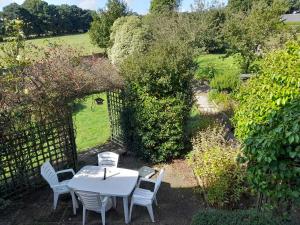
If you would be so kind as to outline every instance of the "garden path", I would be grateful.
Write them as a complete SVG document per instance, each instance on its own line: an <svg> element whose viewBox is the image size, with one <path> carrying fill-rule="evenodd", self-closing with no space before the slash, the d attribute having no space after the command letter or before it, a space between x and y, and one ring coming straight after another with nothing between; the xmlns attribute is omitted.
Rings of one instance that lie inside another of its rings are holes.
<svg viewBox="0 0 300 225"><path fill-rule="evenodd" d="M217 108L215 104L209 101L208 96L209 86L207 85L196 85L198 86L194 87L194 91L196 100L196 104L197 104L200 111L201 112L211 114L215 114L219 113L219 109Z"/></svg>

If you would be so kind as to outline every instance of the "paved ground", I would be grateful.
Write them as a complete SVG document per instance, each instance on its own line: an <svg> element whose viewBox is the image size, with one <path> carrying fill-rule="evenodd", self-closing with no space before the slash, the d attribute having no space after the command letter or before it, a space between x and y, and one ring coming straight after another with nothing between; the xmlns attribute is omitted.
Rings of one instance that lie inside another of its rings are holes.
<svg viewBox="0 0 300 225"><path fill-rule="evenodd" d="M198 104L199 109L202 113L215 114L219 113L219 109L213 103L208 100L208 96L209 86L205 85L196 85L198 86L194 88L194 90L196 101L197 106Z"/></svg>
<svg viewBox="0 0 300 225"><path fill-rule="evenodd" d="M164 225L189 225L192 217L199 209L203 207L203 203L200 198L196 193L194 189L197 184L195 179L191 170L183 160L177 160L170 164L158 165L153 167L158 169L163 166L166 170L166 174L158 195L159 207L154 206L154 211L156 222L153 224ZM70 197L67 195L60 198L57 210L55 211L52 210L52 193L49 187L45 187L20 200L15 202L12 206L4 211L0 211L0 225L82 225L82 216L81 207L78 211L77 216L73 215ZM97 163L96 153L108 149L118 151L122 150L119 147L109 144L99 149L95 149L79 157L80 167ZM118 225L125 224L124 221L123 207L121 199L118 199L117 209L112 209L106 213L107 225ZM151 224L146 208L136 206L133 211L132 225L146 225ZM141 161L131 155L127 155L120 156L119 166L124 168L137 169L143 165L147 165L147 163ZM102 224L100 220L100 215L90 212L88 215L88 220L87 225Z"/></svg>

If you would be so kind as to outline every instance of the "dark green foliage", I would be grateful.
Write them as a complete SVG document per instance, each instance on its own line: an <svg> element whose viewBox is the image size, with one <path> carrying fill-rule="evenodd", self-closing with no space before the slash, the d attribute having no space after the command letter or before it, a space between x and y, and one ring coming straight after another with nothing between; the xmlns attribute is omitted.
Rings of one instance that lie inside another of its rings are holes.
<svg viewBox="0 0 300 225"><path fill-rule="evenodd" d="M176 11L180 5L181 0L152 0L151 3L150 8L150 12L153 13L164 13L169 12Z"/></svg>
<svg viewBox="0 0 300 225"><path fill-rule="evenodd" d="M131 148L134 147L136 152L144 158L153 162L162 162L177 157L183 153L185 140L185 129L186 123L192 103L192 99L191 80L193 76L194 66L193 58L186 46L180 46L170 43L163 42L154 44L148 53L141 54L137 53L125 60L122 69L127 81L126 100L127 108L131 110L126 112L127 118L126 130L127 142Z"/></svg>
<svg viewBox="0 0 300 225"><path fill-rule="evenodd" d="M287 222L268 214L264 214L253 210L244 210L230 211L210 210L205 211L201 211L197 214L194 217L191 225L286 225L291 224Z"/></svg>
<svg viewBox="0 0 300 225"><path fill-rule="evenodd" d="M289 4L289 8L287 12L288 13L294 13L292 12L296 11L300 9L300 1L298 0L288 0Z"/></svg>
<svg viewBox="0 0 300 225"><path fill-rule="evenodd" d="M300 171L299 167L300 157L300 64L300 44L291 42L285 49L276 51L268 55L263 61L260 74L256 77L252 78L244 87L242 87L238 96L239 104L235 113L236 135L243 143L243 156L240 161L248 163L248 171L252 185L257 191L261 192L271 199L276 206L280 206L278 202L288 202L300 198Z"/></svg>
<svg viewBox="0 0 300 225"><path fill-rule="evenodd" d="M26 36L33 35L52 35L69 33L86 32L89 28L92 18L90 10L84 10L74 5L71 6L67 5L62 5L58 6L54 5L48 5L48 3L44 1L38 0L26 0L21 6L16 3L10 4L4 7L1 17L6 20L12 20L19 19L23 21L24 23L23 31Z"/></svg>
<svg viewBox="0 0 300 225"><path fill-rule="evenodd" d="M97 45L102 48L107 48L109 43L110 38L111 28L116 20L121 17L129 14L129 10L126 3L122 0L109 0L106 5L106 9L101 9L98 13L94 15L90 30L89 31L90 37L93 43Z"/></svg>

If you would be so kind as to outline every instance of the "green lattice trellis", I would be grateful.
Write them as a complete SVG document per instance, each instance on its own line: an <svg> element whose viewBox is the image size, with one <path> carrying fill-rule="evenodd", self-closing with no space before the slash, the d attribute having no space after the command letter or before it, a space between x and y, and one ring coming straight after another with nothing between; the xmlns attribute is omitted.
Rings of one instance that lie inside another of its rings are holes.
<svg viewBox="0 0 300 225"><path fill-rule="evenodd" d="M111 139L113 142L118 144L122 146L124 145L124 135L123 130L121 124L121 115L124 105L124 101L122 97L122 90L114 90L116 91L111 91L107 92L107 98L109 117L110 121L111 135Z"/></svg>
<svg viewBox="0 0 300 225"><path fill-rule="evenodd" d="M50 160L54 167L58 170L69 167L76 168L77 157L72 118L71 115L61 117L58 116L52 119L48 119L47 122L40 123L32 122L24 124L24 128L23 129L11 127L0 130L0 196L3 198L14 196L25 193L33 189L45 184L40 175L40 167L46 160Z"/></svg>

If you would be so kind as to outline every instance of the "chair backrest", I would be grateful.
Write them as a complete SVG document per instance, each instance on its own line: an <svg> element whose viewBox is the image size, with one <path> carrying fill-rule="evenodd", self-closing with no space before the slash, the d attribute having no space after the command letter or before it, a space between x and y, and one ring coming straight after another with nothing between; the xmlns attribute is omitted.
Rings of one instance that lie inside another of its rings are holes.
<svg viewBox="0 0 300 225"><path fill-rule="evenodd" d="M162 182L164 174L164 169L161 169L159 174L156 180L154 190L154 195L156 195L156 193L157 193L160 186Z"/></svg>
<svg viewBox="0 0 300 225"><path fill-rule="evenodd" d="M97 212L101 212L102 204L101 197L99 193L89 192L76 190L75 192L77 196L78 196L84 207L88 210Z"/></svg>
<svg viewBox="0 0 300 225"><path fill-rule="evenodd" d="M41 166L41 173L42 177L46 180L51 187L54 185L60 184L59 183L59 181L56 173L54 169L50 163L51 162L47 161Z"/></svg>
<svg viewBox="0 0 300 225"><path fill-rule="evenodd" d="M113 152L103 152L98 154L98 165L102 167L117 167L118 163L119 155Z"/></svg>

